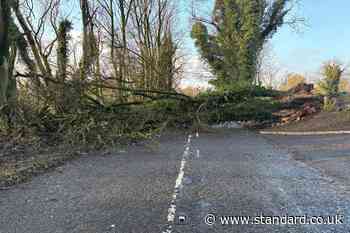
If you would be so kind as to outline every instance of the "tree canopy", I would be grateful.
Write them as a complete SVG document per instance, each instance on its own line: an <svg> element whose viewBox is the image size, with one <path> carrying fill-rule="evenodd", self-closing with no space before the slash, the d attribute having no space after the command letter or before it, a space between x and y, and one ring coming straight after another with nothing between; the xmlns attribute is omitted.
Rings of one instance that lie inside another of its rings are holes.
<svg viewBox="0 0 350 233"><path fill-rule="evenodd" d="M321 94L322 93L326 96L330 97L334 97L338 95L339 93L339 89L340 85L341 77L344 71L344 68L342 68L342 65L336 62L331 61L326 63L322 66L322 73L324 77L324 79L319 82L319 86L321 90Z"/></svg>
<svg viewBox="0 0 350 233"><path fill-rule="evenodd" d="M262 49L264 44L285 22L285 17L291 9L290 4L292 0L275 0L271 1L265 0L216 0L211 20L205 20L201 18L195 18L196 22L193 24L191 36L195 41L195 44L203 58L207 61L217 78L211 83L220 88L225 88L232 85L253 84L255 80L258 56Z"/></svg>

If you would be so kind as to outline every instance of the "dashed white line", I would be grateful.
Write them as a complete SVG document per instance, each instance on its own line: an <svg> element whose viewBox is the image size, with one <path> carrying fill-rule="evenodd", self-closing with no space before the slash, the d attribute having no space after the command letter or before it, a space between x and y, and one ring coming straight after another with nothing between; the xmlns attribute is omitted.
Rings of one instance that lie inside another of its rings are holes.
<svg viewBox="0 0 350 233"><path fill-rule="evenodd" d="M175 220L176 212L176 200L179 193L183 186L184 174L185 166L186 168L187 159L189 155L190 151L190 147L192 135L189 135L185 146L185 150L182 157L180 169L175 183L174 190L170 206L168 210L168 217L167 215L168 227L161 233L172 233L172 228Z"/></svg>
<svg viewBox="0 0 350 233"><path fill-rule="evenodd" d="M200 150L198 148L196 152L198 152L196 154L196 158L200 158Z"/></svg>

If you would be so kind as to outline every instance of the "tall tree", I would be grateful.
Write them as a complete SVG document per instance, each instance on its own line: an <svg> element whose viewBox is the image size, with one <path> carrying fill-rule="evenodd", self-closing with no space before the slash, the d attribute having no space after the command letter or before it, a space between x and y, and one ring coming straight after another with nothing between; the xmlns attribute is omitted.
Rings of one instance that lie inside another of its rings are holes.
<svg viewBox="0 0 350 233"><path fill-rule="evenodd" d="M176 54L177 48L173 40L171 32L167 32L164 37L159 44L159 54L158 63L159 83L158 85L160 89L170 91L174 88L174 77L176 74L177 67L176 66Z"/></svg>
<svg viewBox="0 0 350 233"><path fill-rule="evenodd" d="M1 112L7 121L8 127L12 129L15 110L17 99L17 83L16 79L13 74L14 66L17 57L16 28L13 22L11 14L11 10L9 1L5 0L1 0L0 3L0 108Z"/></svg>
<svg viewBox="0 0 350 233"><path fill-rule="evenodd" d="M11 17L11 12L9 2L6 0L1 0L0 3L0 108L6 105L11 108L14 103L16 99L16 95L17 91L16 86L16 81L12 74L13 70L14 63L16 58L17 50L13 43L10 42L11 38L10 34L12 22Z"/></svg>
<svg viewBox="0 0 350 233"><path fill-rule="evenodd" d="M57 49L57 79L63 82L67 79L67 68L69 60L69 42L71 38L69 34L70 30L72 30L72 23L68 20L62 20L59 25L58 31L57 44L58 42Z"/></svg>
<svg viewBox="0 0 350 233"><path fill-rule="evenodd" d="M153 88L163 90L167 90L171 89L169 84L173 82L169 80L174 78L175 69L173 69L175 64L177 47L172 33L173 27L173 2L169 0L136 0L134 4L133 17L133 22L135 29L134 37L139 55L142 68L142 80L140 83L141 88L149 89ZM172 69L169 73L169 68ZM168 86L163 84L168 83Z"/></svg>
<svg viewBox="0 0 350 233"><path fill-rule="evenodd" d="M80 0L81 15L83 27L83 31L82 52L82 57L80 67L80 75L82 80L86 79L87 75L92 72L93 65L96 65L97 58L98 54L97 41L95 34L95 20L94 22L96 10L91 7L90 1L86 0Z"/></svg>
<svg viewBox="0 0 350 233"><path fill-rule="evenodd" d="M324 77L324 79L319 82L319 86L321 89L321 93L330 98L335 97L339 94L339 85L341 80L342 74L343 74L345 70L340 63L334 62L335 61L331 61L326 63L322 66L322 73Z"/></svg>
<svg viewBox="0 0 350 233"><path fill-rule="evenodd" d="M195 22L193 26L191 35L202 56L208 63L216 75L216 79L212 82L215 86L223 88L241 83L250 84L254 84L257 68L258 58L264 44L284 23L285 17L291 9L288 4L293 0L216 0L211 20L201 18L194 15ZM212 30L207 27L212 25Z"/></svg>
<svg viewBox="0 0 350 233"><path fill-rule="evenodd" d="M117 85L117 95L120 102L128 100L130 89L134 88L146 90L162 90L167 91L173 88L175 74L178 72L177 52L178 48L174 31L173 24L175 15L174 8L174 1L170 0L98 0L98 5L101 9L98 21L106 34L105 38L110 47L110 57L111 65L113 69L109 72Z"/></svg>
<svg viewBox="0 0 350 233"><path fill-rule="evenodd" d="M27 2L24 4L20 4L20 1L11 1L11 6L16 17L16 21L23 32L23 36L21 39L22 46L30 48L30 55L32 55L33 60L31 63L29 56L22 54L27 57L25 61L31 72L32 78L34 78L34 83L38 90L44 90L40 77L44 77L44 81L47 87L48 85L48 80L53 78L52 71L52 67L49 59L57 38L55 38L46 46L49 37L44 37L47 28L45 27L46 21L50 21L51 26L55 27L52 13L56 11L59 6L59 0L49 0L42 11L34 11L34 6ZM47 19L51 13L50 20ZM28 6L28 9L22 5ZM29 13L25 12L29 10ZM27 54L27 51L23 52Z"/></svg>
<svg viewBox="0 0 350 233"><path fill-rule="evenodd" d="M57 73L56 78L58 82L59 86L55 88L56 96L55 103L56 107L56 111L67 112L69 107L71 107L72 100L69 99L73 97L69 91L69 89L65 85L67 81L68 76L68 72L69 56L69 44L71 37L69 33L72 29L72 22L66 19L60 22L59 25L57 35Z"/></svg>
<svg viewBox="0 0 350 233"><path fill-rule="evenodd" d="M134 0L98 0L98 3L102 10L101 14L102 18L101 22L102 26L107 34L107 39L110 46L110 60L113 67L113 72L111 72L118 84L121 89L117 93L119 101L124 101L124 97L125 93L121 90L126 87L125 85L130 79L129 75L130 71L129 56L128 57L129 50L129 46L130 42L128 36L131 31L129 23L131 14L132 6L134 4Z"/></svg>
<svg viewBox="0 0 350 233"><path fill-rule="evenodd" d="M8 4L6 0L1 0L0 3L0 79L1 77L0 84L0 107L3 107L7 102L7 91L9 79L8 75L9 71L8 63L9 61L9 43L8 39L9 25L9 9Z"/></svg>

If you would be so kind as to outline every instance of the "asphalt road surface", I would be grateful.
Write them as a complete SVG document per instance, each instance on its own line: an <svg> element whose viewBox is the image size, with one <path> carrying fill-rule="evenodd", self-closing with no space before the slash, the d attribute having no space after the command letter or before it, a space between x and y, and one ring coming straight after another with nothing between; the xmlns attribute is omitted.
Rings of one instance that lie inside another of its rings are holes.
<svg viewBox="0 0 350 233"><path fill-rule="evenodd" d="M307 137L263 137L252 132L234 129L235 130L220 130L210 133L179 134L163 137L157 145L144 147L138 146L106 155L86 156L65 165L52 172L36 177L31 181L0 192L0 233L169 233L233 233L237 232L258 233L288 232L323 233L350 233L350 207L349 164L350 150L347 146L350 136Z"/></svg>

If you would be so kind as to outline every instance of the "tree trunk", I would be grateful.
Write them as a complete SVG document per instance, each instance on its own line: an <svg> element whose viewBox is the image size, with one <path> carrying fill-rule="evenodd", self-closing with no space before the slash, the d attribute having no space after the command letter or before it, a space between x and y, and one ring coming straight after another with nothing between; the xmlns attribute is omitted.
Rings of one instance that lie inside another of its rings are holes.
<svg viewBox="0 0 350 233"><path fill-rule="evenodd" d="M81 80L85 80L88 73L89 67L89 61L88 63L90 52L90 47L89 42L90 44L89 35L90 35L89 30L89 7L88 0L80 0L81 13L82 17L83 29L83 40L82 44L83 50L82 58L80 66L80 76Z"/></svg>
<svg viewBox="0 0 350 233"><path fill-rule="evenodd" d="M34 76L35 75L34 79L36 84L38 88L41 88L41 83L39 77L36 76L37 74L38 69L43 76L47 76L49 73L46 69L44 65L38 49L36 45L35 40L29 27L21 11L20 10L18 5L13 5L15 6L12 6L17 19L19 23L19 24L24 32L25 37L27 40L33 54L35 60L35 64L37 64L30 67L32 72Z"/></svg>
<svg viewBox="0 0 350 233"><path fill-rule="evenodd" d="M5 58L3 58L3 61L1 65L0 66L0 108L7 104L7 98L8 80L9 82L8 75L8 66L7 59Z"/></svg>
<svg viewBox="0 0 350 233"><path fill-rule="evenodd" d="M6 1L8 0L1 0L0 3L0 108L7 104L7 94L9 79L8 74L9 76L9 68L8 63L9 53L8 32L9 27L8 22L9 22L8 17L8 13L7 11L8 9Z"/></svg>

